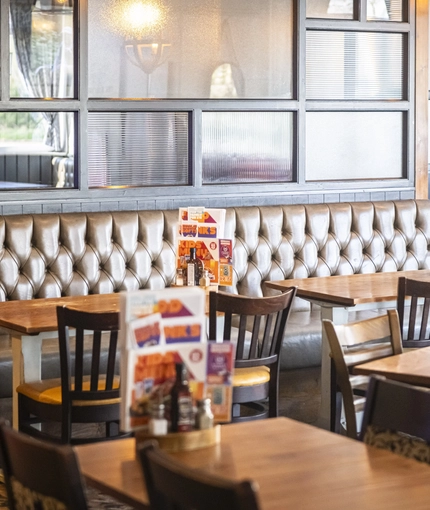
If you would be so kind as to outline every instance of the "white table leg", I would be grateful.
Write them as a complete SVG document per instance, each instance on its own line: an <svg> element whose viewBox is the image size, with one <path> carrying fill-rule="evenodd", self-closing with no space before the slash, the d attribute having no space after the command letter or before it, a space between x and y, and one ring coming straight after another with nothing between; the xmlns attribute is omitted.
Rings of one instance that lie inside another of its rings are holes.
<svg viewBox="0 0 430 510"><path fill-rule="evenodd" d="M326 334L324 328L322 328L322 352L321 375L321 400L320 413L318 419L318 426L328 430L330 427L330 381L331 374L330 351ZM348 308L339 307L321 306L321 319L328 319L337 324L343 324L348 322Z"/></svg>
<svg viewBox="0 0 430 510"><path fill-rule="evenodd" d="M36 381L41 379L41 357L42 335L37 335L31 336L12 334L12 351L13 369L12 379L13 398L12 402L13 424L14 428L18 429L18 396L15 390L18 385L24 382L29 382Z"/></svg>

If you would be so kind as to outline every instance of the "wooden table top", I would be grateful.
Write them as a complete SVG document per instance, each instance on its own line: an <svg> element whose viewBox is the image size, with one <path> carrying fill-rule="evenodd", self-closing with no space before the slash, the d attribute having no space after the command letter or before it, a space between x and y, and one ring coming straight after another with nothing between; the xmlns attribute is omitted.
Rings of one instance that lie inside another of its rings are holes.
<svg viewBox="0 0 430 510"><path fill-rule="evenodd" d="M396 355L372 361L355 366L353 370L355 374L360 374L364 375L377 374L385 376L385 377L410 384L428 387L430 387L430 347L423 347Z"/></svg>
<svg viewBox="0 0 430 510"><path fill-rule="evenodd" d="M398 456L390 452L367 446L357 441L299 422L285 418L277 418L239 424L223 425L221 433L221 444L208 448L173 455L188 465L234 479L252 479L258 483L262 510L281 510L290 509L310 510L379 509L402 510L406 508L425 509L429 508L430 492L430 465ZM147 497L140 468L135 458L135 439L121 439L75 447L83 474L89 484L136 508L147 508Z"/></svg>
<svg viewBox="0 0 430 510"><path fill-rule="evenodd" d="M0 302L0 326L25 334L32 335L50 331L57 331L57 326L56 307L60 305L66 305L72 308L93 312L98 312L119 311L119 293L113 294L96 294L92 295L28 300Z"/></svg>
<svg viewBox="0 0 430 510"><path fill-rule="evenodd" d="M297 296L306 299L324 302L340 306L350 307L360 304L396 300L398 279L402 276L423 281L430 281L430 270L415 270L411 271L404 271L363 274L344 275L324 277L315 277L266 282L267 287L282 291L287 287L298 286Z"/></svg>

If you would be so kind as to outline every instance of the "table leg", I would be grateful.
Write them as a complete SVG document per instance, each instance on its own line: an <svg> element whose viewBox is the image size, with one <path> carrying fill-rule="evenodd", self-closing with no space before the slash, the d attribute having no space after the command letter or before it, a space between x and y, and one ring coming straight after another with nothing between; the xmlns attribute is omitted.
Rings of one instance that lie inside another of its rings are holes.
<svg viewBox="0 0 430 510"><path fill-rule="evenodd" d="M324 328L322 328L322 345L321 380L321 402L319 418L317 423L319 427L329 430L330 428L330 414L331 406L330 383L331 373L330 350L326 334ZM321 319L328 319L332 321L336 324L343 324L348 322L348 308L339 307L321 306Z"/></svg>
<svg viewBox="0 0 430 510"><path fill-rule="evenodd" d="M12 334L12 357L13 363L12 372L13 370L12 379L13 389L12 412L13 416L12 419L14 428L18 429L18 396L15 390L18 385L24 382L29 382L36 381L41 379L41 358L42 334L31 336Z"/></svg>

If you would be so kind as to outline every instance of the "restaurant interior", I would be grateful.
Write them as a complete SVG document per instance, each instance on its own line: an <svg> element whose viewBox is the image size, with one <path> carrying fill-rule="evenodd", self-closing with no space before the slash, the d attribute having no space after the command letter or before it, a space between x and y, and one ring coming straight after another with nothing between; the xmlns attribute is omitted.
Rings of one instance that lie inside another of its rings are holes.
<svg viewBox="0 0 430 510"><path fill-rule="evenodd" d="M429 52L429 0L4 0L0 6L0 508L237 510L334 509L350 506L368 509L427 509L430 495L430 345Z"/></svg>

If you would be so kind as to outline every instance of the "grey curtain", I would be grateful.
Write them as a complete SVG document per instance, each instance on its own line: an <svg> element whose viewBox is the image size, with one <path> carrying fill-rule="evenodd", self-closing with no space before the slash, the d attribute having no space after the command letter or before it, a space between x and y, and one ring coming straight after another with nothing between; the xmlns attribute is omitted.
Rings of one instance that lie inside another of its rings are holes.
<svg viewBox="0 0 430 510"><path fill-rule="evenodd" d="M39 61L31 56L35 48L32 44L32 12L36 0L10 0L10 11L13 40L15 47L18 68L24 80L26 97L65 97L67 83L62 70L64 56L63 45L59 47L53 62L44 62L36 67L32 62ZM67 123L60 113L44 112L43 116L47 123L45 143L55 151L66 152L67 148Z"/></svg>

